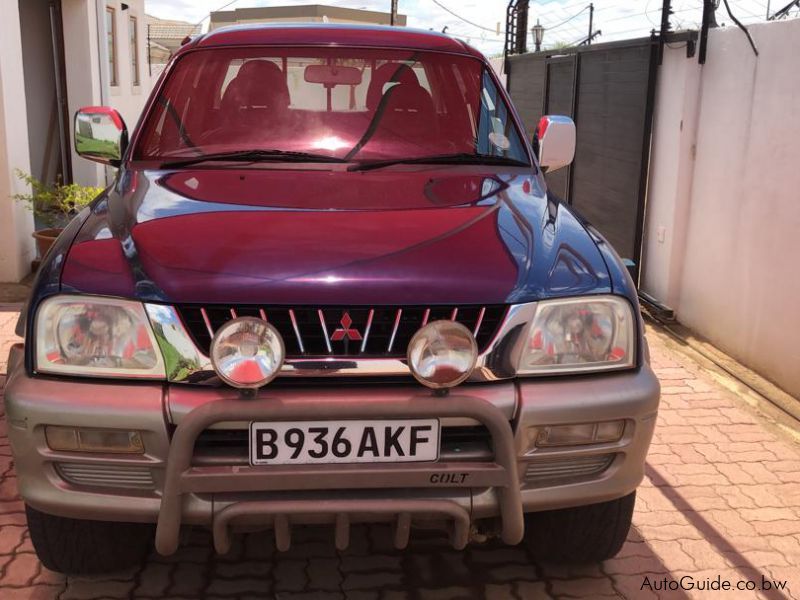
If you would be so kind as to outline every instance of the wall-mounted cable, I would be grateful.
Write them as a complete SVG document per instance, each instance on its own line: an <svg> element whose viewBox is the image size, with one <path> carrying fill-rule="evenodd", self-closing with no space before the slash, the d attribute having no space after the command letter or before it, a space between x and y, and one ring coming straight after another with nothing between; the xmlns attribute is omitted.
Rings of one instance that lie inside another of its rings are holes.
<svg viewBox="0 0 800 600"><path fill-rule="evenodd" d="M746 26L741 23L733 14L731 10L729 5L728 0L723 0L726 10L731 19L745 34L752 48L755 55L758 56L759 54L758 50L750 33Z"/></svg>

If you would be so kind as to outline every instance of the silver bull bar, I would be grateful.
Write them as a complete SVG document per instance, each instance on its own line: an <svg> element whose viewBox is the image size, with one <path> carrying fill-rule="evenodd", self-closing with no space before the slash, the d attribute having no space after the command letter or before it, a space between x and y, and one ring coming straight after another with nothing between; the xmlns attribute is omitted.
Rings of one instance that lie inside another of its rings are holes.
<svg viewBox="0 0 800 600"><path fill-rule="evenodd" d="M491 487L496 489L502 526L501 539L508 544L518 544L523 538L524 522L513 433L509 422L499 409L483 399L460 394L443 397L414 397L404 400L377 400L373 402L323 401L308 399L287 401L268 396L264 391L258 399L216 400L197 407L183 417L172 438L165 470L165 482L157 524L155 543L158 553L168 555L177 551L183 508L183 495L191 493L207 493L322 490L330 489L455 488ZM191 466L196 437L214 423L239 421L331 420L385 418L438 418L442 417L473 418L488 428L493 441L494 460L490 462L363 463L353 465L209 466ZM278 549L288 549L290 542L290 515L329 514L335 517L336 546L346 547L349 536L349 515L356 513L387 514L397 515L395 526L395 545L400 549L407 544L412 514L438 515L453 521L451 541L455 547L463 547L468 539L469 513L454 502L444 499L392 499L378 500L366 498L317 502L277 500L240 501L230 505L214 515L212 527L215 549L225 553L230 546L229 525L238 516L260 516L272 519ZM431 481L431 474L468 474L464 478L446 477Z"/></svg>

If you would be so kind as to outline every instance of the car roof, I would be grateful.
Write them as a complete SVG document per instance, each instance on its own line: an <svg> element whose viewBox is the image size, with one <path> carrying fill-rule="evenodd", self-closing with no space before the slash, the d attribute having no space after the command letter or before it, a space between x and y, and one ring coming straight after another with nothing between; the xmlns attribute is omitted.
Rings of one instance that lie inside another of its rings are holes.
<svg viewBox="0 0 800 600"><path fill-rule="evenodd" d="M351 46L385 48L397 48L446 52L482 57L474 48L459 40L437 32L413 28L370 25L300 23L296 24L279 23L281 24L258 24L229 26L213 30L194 39L180 48L179 53L195 48L207 48L225 46L267 45L298 46L317 45L324 46Z"/></svg>

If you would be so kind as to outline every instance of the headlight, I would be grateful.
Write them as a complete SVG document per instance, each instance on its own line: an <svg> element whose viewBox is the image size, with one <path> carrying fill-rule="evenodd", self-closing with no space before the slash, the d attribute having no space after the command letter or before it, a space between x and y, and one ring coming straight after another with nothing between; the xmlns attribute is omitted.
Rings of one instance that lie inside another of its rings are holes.
<svg viewBox="0 0 800 600"><path fill-rule="evenodd" d="M463 325L454 321L439 320L429 323L417 331L408 344L407 353L408 364L413 375L420 383L434 389L443 389L456 386L468 378L475 366L478 354L477 344L471 332Z"/></svg>
<svg viewBox="0 0 800 600"><path fill-rule="evenodd" d="M36 318L36 371L47 373L93 376L165 379L164 363L143 306L140 302L112 298L60 295L46 299L40 306Z"/></svg>
<svg viewBox="0 0 800 600"><path fill-rule="evenodd" d="M227 322L217 330L210 347L210 359L216 372L222 380L234 387L244 389L256 389L269 383L278 373L282 367L285 355L284 343L278 331L267 321L252 317L240 317Z"/></svg>
<svg viewBox="0 0 800 600"><path fill-rule="evenodd" d="M625 299L611 296L596 296L592 297L543 301L538 304L521 357L518 369L518 375L550 374L568 372L584 372L628 368L634 365L634 355L636 326L629 303Z"/></svg>

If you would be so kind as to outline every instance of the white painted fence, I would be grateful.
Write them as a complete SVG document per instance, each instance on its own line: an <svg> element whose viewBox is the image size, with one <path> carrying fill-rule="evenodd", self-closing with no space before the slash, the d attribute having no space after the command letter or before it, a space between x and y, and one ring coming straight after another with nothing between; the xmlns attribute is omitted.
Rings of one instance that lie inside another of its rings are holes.
<svg viewBox="0 0 800 600"><path fill-rule="evenodd" d="M742 32L734 26L710 31L706 64L701 66L680 47L667 48L659 74L645 233L643 289L676 310L677 319L796 397L800 397L800 62L800 19L749 26L760 54L756 58Z"/></svg>

